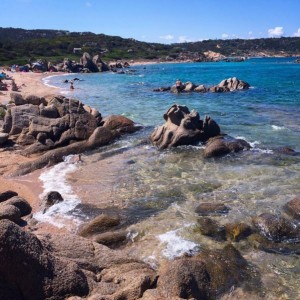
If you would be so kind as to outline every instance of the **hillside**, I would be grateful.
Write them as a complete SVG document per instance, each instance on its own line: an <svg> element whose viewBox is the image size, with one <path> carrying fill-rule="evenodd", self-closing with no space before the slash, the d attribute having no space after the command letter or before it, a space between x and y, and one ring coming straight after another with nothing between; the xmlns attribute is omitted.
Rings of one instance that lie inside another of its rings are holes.
<svg viewBox="0 0 300 300"><path fill-rule="evenodd" d="M225 56L260 56L264 55L271 56L279 55L286 56L296 56L300 55L300 37L286 38L273 38L244 40L240 39L228 40L207 40L199 42L174 44L169 45L156 43L150 43L142 42L132 39L126 39L116 36L110 36L102 34L96 34L89 32L72 32L61 30L27 30L15 28L0 28L0 65L16 63L17 64L24 64L31 60L42 58L55 63L62 61L66 57L77 61L84 51L92 55L101 54L102 60L132 59L155 60L187 60L200 61L207 60L207 56L204 53L208 51L213 51ZM80 50L74 52L74 48L80 48Z"/></svg>

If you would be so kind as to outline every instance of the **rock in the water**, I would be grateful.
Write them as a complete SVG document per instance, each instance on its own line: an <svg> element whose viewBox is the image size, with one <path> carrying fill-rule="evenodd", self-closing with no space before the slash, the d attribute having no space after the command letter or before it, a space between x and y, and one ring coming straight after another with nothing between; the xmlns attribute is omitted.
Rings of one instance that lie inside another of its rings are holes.
<svg viewBox="0 0 300 300"><path fill-rule="evenodd" d="M222 91L227 92L227 91L242 90L249 89L250 85L250 84L235 77L231 78L229 78L221 81L217 86L217 87L222 89Z"/></svg>
<svg viewBox="0 0 300 300"><path fill-rule="evenodd" d="M200 117L198 113L194 111L190 112L187 107L175 104L164 114L165 124L155 129L151 136L151 140L153 144L162 149L184 145L193 145L207 140L211 137L216 136L220 134L220 129L216 122L209 117L205 117L204 121L200 119Z"/></svg>
<svg viewBox="0 0 300 300"><path fill-rule="evenodd" d="M253 218L253 223L256 228L261 235L272 241L277 242L281 242L285 241L287 242L296 241L300 242L300 225L287 219L282 216L268 213L264 213Z"/></svg>
<svg viewBox="0 0 300 300"><path fill-rule="evenodd" d="M239 241L246 238L252 233L252 229L251 228L248 224L244 223L240 222L242 223L236 222L238 223L230 223L225 225L226 234L227 238L228 238L233 241Z"/></svg>
<svg viewBox="0 0 300 300"><path fill-rule="evenodd" d="M196 256L189 258L180 258L171 262L161 270L157 285L159 292L163 299L170 299L178 297L185 299L217 299L224 293L229 291L232 286L236 287L247 281L250 281L250 277L247 262L233 246L229 245L220 250L212 251L206 251Z"/></svg>
<svg viewBox="0 0 300 300"><path fill-rule="evenodd" d="M273 253L278 254L278 253L286 255L295 254L300 255L300 250L299 243L274 242L271 241L263 236L259 234L253 234L248 237L248 240L252 247L269 253Z"/></svg>
<svg viewBox="0 0 300 300"><path fill-rule="evenodd" d="M196 92L203 93L207 92L207 88L203 85L198 85L198 86L194 88L195 93Z"/></svg>
<svg viewBox="0 0 300 300"><path fill-rule="evenodd" d="M248 150L252 147L247 142L241 139L226 138L222 137L218 137L210 140L208 142L204 150L204 157L208 158L212 157L216 157L223 156L230 153L235 153L244 150Z"/></svg>
<svg viewBox="0 0 300 300"><path fill-rule="evenodd" d="M78 233L80 236L85 237L91 236L97 234L102 233L110 229L119 225L121 221L120 217L116 215L111 216L109 215L102 214L81 227Z"/></svg>
<svg viewBox="0 0 300 300"><path fill-rule="evenodd" d="M46 210L53 205L61 202L65 200L63 199L62 195L59 192L55 191L50 191L43 197L42 201L44 205Z"/></svg>
<svg viewBox="0 0 300 300"><path fill-rule="evenodd" d="M197 220L199 228L200 233L206 236L208 236L216 240L217 240L221 241L226 239L226 236L225 227L218 224L215 220L208 218L204 217L206 218L201 218Z"/></svg>
<svg viewBox="0 0 300 300"><path fill-rule="evenodd" d="M124 230L121 230L117 231L110 231L98 234L97 233L94 237L93 235L93 241L105 245L109 247L114 247L119 245L127 239L127 232Z"/></svg>
<svg viewBox="0 0 300 300"><path fill-rule="evenodd" d="M132 133L138 130L140 128L134 125L136 124L131 120L123 116L119 115L111 115L106 117L105 117L102 122L103 122L103 126L111 131L116 131L120 133Z"/></svg>
<svg viewBox="0 0 300 300"><path fill-rule="evenodd" d="M62 300L71 295L84 296L89 293L89 287L86 277L76 264L70 261L66 261L58 258L49 253L35 235L24 231L18 226L7 220L0 220L0 255L1 259L0 270L0 278L10 286L19 291L22 295L22 299L29 300L54 299Z"/></svg>
<svg viewBox="0 0 300 300"><path fill-rule="evenodd" d="M195 212L199 215L204 216L218 214L224 214L229 212L229 207L222 203L215 203L205 202L207 203L202 203L198 205L195 209Z"/></svg>
<svg viewBox="0 0 300 300"><path fill-rule="evenodd" d="M289 214L294 218L298 220L300 220L300 196L299 196L286 203L285 208L285 209L287 212Z"/></svg>

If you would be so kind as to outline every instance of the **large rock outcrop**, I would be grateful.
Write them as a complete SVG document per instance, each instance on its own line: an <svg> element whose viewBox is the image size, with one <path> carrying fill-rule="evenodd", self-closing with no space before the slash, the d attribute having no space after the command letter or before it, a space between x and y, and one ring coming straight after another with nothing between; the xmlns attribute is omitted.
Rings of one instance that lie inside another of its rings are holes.
<svg viewBox="0 0 300 300"><path fill-rule="evenodd" d="M83 67L83 69L85 69L89 70L89 71L94 73L95 72L99 72L99 70L96 64L93 60L89 54L90 53L85 52L80 59L80 63Z"/></svg>
<svg viewBox="0 0 300 300"><path fill-rule="evenodd" d="M20 166L22 170L16 174L23 174L44 166L62 161L63 156L71 154L78 154L91 149L101 146L106 145L122 134L134 132L142 127L136 126L134 122L123 116L113 115L109 116L102 120L101 113L95 109L88 106L75 99L71 99L61 96L53 97L47 101L43 98L32 96L25 99L19 94L13 97L16 101L15 106L13 106L7 111L2 129L3 134L8 134L8 139L12 140L23 147L22 154L28 156L36 153L49 151L40 158L33 162L31 166L25 164Z"/></svg>
<svg viewBox="0 0 300 300"><path fill-rule="evenodd" d="M187 107L175 104L170 108L168 110L163 116L166 122L165 124L155 129L151 136L151 140L154 145L161 149L179 146L182 145L193 145L198 143L207 141L211 137L216 136L220 134L220 129L217 123L207 115L204 120L201 120L198 112L194 111L190 112Z"/></svg>
<svg viewBox="0 0 300 300"><path fill-rule="evenodd" d="M58 258L53 255L47 250L36 236L28 232L23 231L20 227L8 220L0 220L0 254L1 258L0 271L0 281L7 284L22 295L22 299L40 300L45 299L65 299L66 296L74 295L83 296L88 294L89 288L87 278L75 263Z"/></svg>

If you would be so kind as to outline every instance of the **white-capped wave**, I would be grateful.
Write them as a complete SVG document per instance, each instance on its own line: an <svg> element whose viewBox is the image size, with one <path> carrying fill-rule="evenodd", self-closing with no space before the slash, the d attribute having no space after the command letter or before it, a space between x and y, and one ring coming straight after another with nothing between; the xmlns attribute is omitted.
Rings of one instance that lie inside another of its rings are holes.
<svg viewBox="0 0 300 300"><path fill-rule="evenodd" d="M199 249L199 245L191 241L189 241L185 239L178 235L178 233L180 229L176 229L176 230L169 231L165 233L158 236L159 240L166 245L165 249L162 251L162 255L167 258L169 259L173 259L187 253L188 254L192 254L196 253Z"/></svg>
<svg viewBox="0 0 300 300"><path fill-rule="evenodd" d="M251 151L259 152L260 153L273 154L273 150L268 149L264 149L257 147L262 143L259 141L255 141L251 142L246 139L246 138L242 136L235 137L238 139L242 139L246 141L251 147Z"/></svg>
<svg viewBox="0 0 300 300"><path fill-rule="evenodd" d="M276 131L285 130L286 128L282 126L272 125L271 124L272 129Z"/></svg>
<svg viewBox="0 0 300 300"><path fill-rule="evenodd" d="M49 168L42 172L39 178L42 182L43 189L44 189L43 193L39 197L42 199L47 193L51 191L55 191L59 192L65 200L52 206L44 213L42 211L34 214L34 218L41 222L48 222L60 228L63 227L73 219L74 223L79 223L79 220L74 219L74 216L67 216L66 214L73 209L80 203L80 199L74 193L71 186L68 183L66 179L68 173L74 172L77 168L77 164L73 163L74 159L74 155L69 155L71 156L66 157L64 161L58 164L53 167Z"/></svg>

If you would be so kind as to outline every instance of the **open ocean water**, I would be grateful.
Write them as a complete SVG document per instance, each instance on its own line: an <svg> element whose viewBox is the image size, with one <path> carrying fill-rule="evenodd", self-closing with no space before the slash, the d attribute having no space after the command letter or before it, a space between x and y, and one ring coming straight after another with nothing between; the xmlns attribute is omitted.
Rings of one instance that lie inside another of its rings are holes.
<svg viewBox="0 0 300 300"><path fill-rule="evenodd" d="M300 152L300 64L294 63L295 58L258 58L239 63L234 62L173 64L160 64L130 67L132 74L99 73L95 74L73 74L47 77L44 83L60 87L62 94L68 97L79 99L86 104L96 108L105 116L109 114L121 114L144 126L142 131L124 137L110 145L83 155L83 163L75 166L66 161L51 169L46 169L40 178L46 190L56 189L65 196L65 203L53 208L47 216L37 215L38 220L54 222L60 213L58 226L64 226L61 216L65 213L68 225L70 218L75 219L73 232L80 223L93 217L102 212L117 212L125 216L132 241L127 247L135 254L154 266L160 265L161 260L172 259L185 253L193 254L208 248L222 248L225 244L203 236L197 230L197 216L193 209L202 202L224 203L231 208L228 214L212 218L222 224L237 221L251 223L252 218L264 212L283 214L283 205L300 194L300 156L290 156L277 153L276 149L286 146ZM252 150L216 159L204 159L202 145L160 151L147 142L154 127L164 123L163 115L173 103L184 105L199 112L202 120L208 114L219 124L222 132L234 137L244 138L253 146ZM256 249L246 241L233 244L253 267L253 272L259 275L263 284L260 293L267 299L300 299L299 275L300 271L299 256L269 253ZM154 88L173 85L177 79L210 86L234 76L251 84L250 90L227 93L186 93L178 94L153 92ZM76 78L82 79L75 82L75 90L71 91L63 80Z"/></svg>

